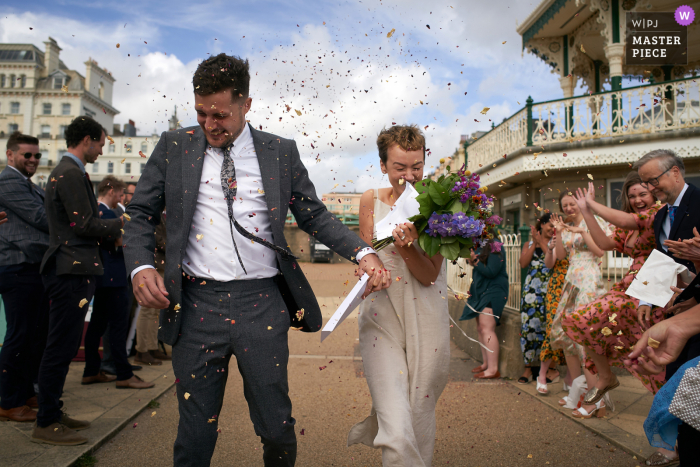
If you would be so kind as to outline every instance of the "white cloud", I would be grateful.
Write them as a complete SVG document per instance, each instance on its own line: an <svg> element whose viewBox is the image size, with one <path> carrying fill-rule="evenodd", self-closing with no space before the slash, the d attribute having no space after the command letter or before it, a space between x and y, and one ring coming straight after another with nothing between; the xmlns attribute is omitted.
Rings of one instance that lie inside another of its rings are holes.
<svg viewBox="0 0 700 467"><path fill-rule="evenodd" d="M113 103L121 112L114 122L135 121L142 135L166 129L174 105L178 105L178 117L184 126L195 124L191 80L197 64L207 54L176 49L169 41L165 29L175 24L184 37L206 41L208 53L229 52L250 58L252 110L248 115L254 127L297 140L302 155L320 194L340 182L337 190L360 191L377 186L380 175L374 139L382 127L397 123L418 123L424 131L431 154L425 167L436 165L439 158L451 155L459 142L459 135L490 128L489 117L496 123L519 108L533 88L549 91L547 98L558 97L558 84L545 65L528 55L521 59L520 38L515 31L514 18L523 18L535 6L516 3L517 12L480 2L456 2L439 5L415 0L366 4L358 1L350 6L324 10L332 13L322 21L275 18L271 24L256 23L252 18L238 27L223 27L246 8L260 8L258 4L211 16L213 4L173 4L166 7L146 2L134 6L126 29L121 21L90 22L40 13L9 14L0 20L1 42L29 42L41 47L48 36L54 37L62 48L61 57L68 67L83 73L85 60L91 56L112 73L116 80ZM492 107L487 116L479 114L483 107ZM171 21L176 17L189 19L185 24ZM385 37L392 28L397 29L392 38ZM202 31L198 25L207 23L209 29ZM113 7L126 13L123 5Z"/></svg>

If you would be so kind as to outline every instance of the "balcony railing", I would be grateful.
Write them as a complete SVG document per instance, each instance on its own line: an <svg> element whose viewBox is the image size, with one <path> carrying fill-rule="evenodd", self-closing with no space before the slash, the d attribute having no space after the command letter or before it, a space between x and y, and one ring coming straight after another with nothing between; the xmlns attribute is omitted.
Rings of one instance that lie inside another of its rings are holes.
<svg viewBox="0 0 700 467"><path fill-rule="evenodd" d="M623 137L628 135L661 133L700 127L700 82L692 78L647 85L571 98L535 103L529 98L525 107L467 147L467 161L469 170L477 171L501 160L505 156L525 147L545 148L556 143L571 142L610 137Z"/></svg>

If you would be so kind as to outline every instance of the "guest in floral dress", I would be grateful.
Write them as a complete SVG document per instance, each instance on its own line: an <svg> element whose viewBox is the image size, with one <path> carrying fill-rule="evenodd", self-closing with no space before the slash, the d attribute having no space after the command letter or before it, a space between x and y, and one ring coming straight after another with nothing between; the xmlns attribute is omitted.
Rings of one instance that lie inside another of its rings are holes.
<svg viewBox="0 0 700 467"><path fill-rule="evenodd" d="M598 374L597 393L604 394L619 384L609 366L613 365L625 368L643 383L647 389L654 394L663 386L665 379L665 370L656 375L641 374L624 364L625 359L644 332L637 317L638 300L625 294L635 275L655 248L654 219L657 212L662 207L642 184L638 172L630 172L623 185L621 199L624 211L613 210L595 201L593 183L584 193L579 189L576 195L577 203L585 219L590 221L595 213L617 226L609 237L594 224L590 230L592 236L601 249L618 251L632 258L632 265L627 273L609 292L564 318L563 327L568 336L576 342L584 346L589 357L585 364L591 371ZM664 308L656 307L651 317L652 326L664 319ZM662 460L673 460L677 455L672 451L659 449L656 456ZM580 412L589 413L595 409L595 405L583 402ZM648 465L663 465L669 462L662 462Z"/></svg>
<svg viewBox="0 0 700 467"><path fill-rule="evenodd" d="M551 272L546 294L546 321L545 338L542 344L540 355L540 366L539 375L545 375L538 379L542 385L547 384L546 377L555 380L558 375L558 371L554 371L552 376L547 375L551 364L558 365L565 365L565 359L563 351L559 349L557 350L552 349L550 338L553 318L557 310L569 265L568 259L557 260L554 252L556 241L556 233L553 233L552 238L547 246L545 257L545 266L549 268ZM568 372L564 380L564 384L571 386L573 379ZM543 396L548 393L542 392Z"/></svg>
<svg viewBox="0 0 700 467"><path fill-rule="evenodd" d="M564 332L562 326L563 317L580 307L589 303L605 293L600 265L604 252L593 240L588 230L587 225L573 195L565 190L560 197L560 206L569 221L566 225L558 215L552 215L553 223L557 231L556 255L559 260L568 257L569 265L560 301L554 318L550 337L552 348L563 350L570 376L575 380L581 373L581 360L583 356L583 348L568 337ZM595 384L596 380L593 374L584 369L589 389ZM601 218L595 218L601 228L609 234L611 229ZM568 396L559 403L570 407L578 401L571 401Z"/></svg>
<svg viewBox="0 0 700 467"><path fill-rule="evenodd" d="M520 338L525 367L525 372L518 382L525 384L529 382L533 374L532 365L538 362L545 337L546 309L545 301L550 273L550 269L545 266L545 254L554 229L550 221L550 214L546 213L537 221L535 226L531 226L531 240L523 245L520 258L520 268L528 268L523 285L521 303L521 327Z"/></svg>

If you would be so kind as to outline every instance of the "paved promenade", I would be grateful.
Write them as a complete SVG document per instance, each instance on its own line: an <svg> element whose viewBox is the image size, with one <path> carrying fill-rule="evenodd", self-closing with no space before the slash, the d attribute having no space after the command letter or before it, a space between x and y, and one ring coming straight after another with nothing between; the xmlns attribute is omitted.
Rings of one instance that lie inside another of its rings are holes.
<svg viewBox="0 0 700 467"><path fill-rule="evenodd" d="M542 398L534 395L535 385L519 385L511 381L476 382L471 379L471 369L478 364L453 345L449 383L438 404L434 465L481 466L640 466L651 451L642 438L641 425L651 399L631 377L622 379L622 387L613 393L618 409L604 420L575 421L556 405L557 394ZM40 445L29 442L30 425L0 423L0 466L70 466L86 452L78 465L117 466L145 465L156 467L172 466L172 446L176 436L178 419L172 372L169 366L146 368L139 374L145 379L158 381L155 388L142 391L116 391L113 384L82 386L78 383L83 364L73 364L66 387L66 406L70 415L93 421L93 427L85 432L91 444L69 448ZM311 334L296 332L290 333L290 393L294 406L299 446L298 466L381 466L381 452L362 446L345 447L349 428L369 414L371 403L357 346L357 320L353 315L321 345L319 333ZM261 466L261 445L254 433L243 394L241 378L237 371L231 371L219 424L221 430L212 466ZM330 289L334 296L321 299L327 319L355 280L347 273L353 269L345 265L308 265L303 266L317 294ZM554 394L561 388L552 384ZM153 398L157 403L146 407Z"/></svg>

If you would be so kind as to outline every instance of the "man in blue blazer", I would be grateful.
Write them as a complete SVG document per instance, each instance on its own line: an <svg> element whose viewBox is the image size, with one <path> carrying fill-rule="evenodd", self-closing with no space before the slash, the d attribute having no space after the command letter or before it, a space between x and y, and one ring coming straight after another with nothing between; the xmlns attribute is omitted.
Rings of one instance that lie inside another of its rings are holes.
<svg viewBox="0 0 700 467"><path fill-rule="evenodd" d="M682 254L674 251L673 245L680 241L694 238L693 228L700 230L700 189L684 181L685 169L683 161L671 150L654 150L642 157L634 166L638 171L642 182L658 200L666 204L655 216L654 227L657 250L672 257L677 262L683 264L692 272L697 273L693 263ZM678 429L678 449L681 460L690 459L691 452L695 452L700 442L700 431L683 422ZM682 365L688 361L700 356L700 333L689 339L677 359L666 366L666 380L668 381ZM674 308L686 309L700 302L700 274L676 299ZM641 301L637 312L643 328L648 328L651 324L648 317L651 306Z"/></svg>
<svg viewBox="0 0 700 467"><path fill-rule="evenodd" d="M128 292L127 276L121 238L101 238L99 244L101 257L105 274L96 277L96 286L93 305L93 310L88 328L85 335L85 357L86 363L82 380L83 385L116 381L116 388L143 389L153 387L154 383L145 381L134 375L126 354L126 343L128 328ZM107 176L98 185L98 206L100 219L119 219L113 210L117 205L125 187L124 183L112 176ZM116 377L108 375L100 370L101 359L98 351L100 339L108 325L111 350L116 369Z"/></svg>
<svg viewBox="0 0 700 467"><path fill-rule="evenodd" d="M7 331L0 356L0 420L9 420L19 422L33 422L36 418L36 412L30 409L38 406L33 384L37 377L47 335L49 301L45 293L39 269L43 256L49 245L49 227L44 206L44 191L31 181L41 158L38 138L16 132L8 138L6 153L8 164L0 175L0 210L8 211L7 224L0 232L0 293L3 297L7 323Z"/></svg>

